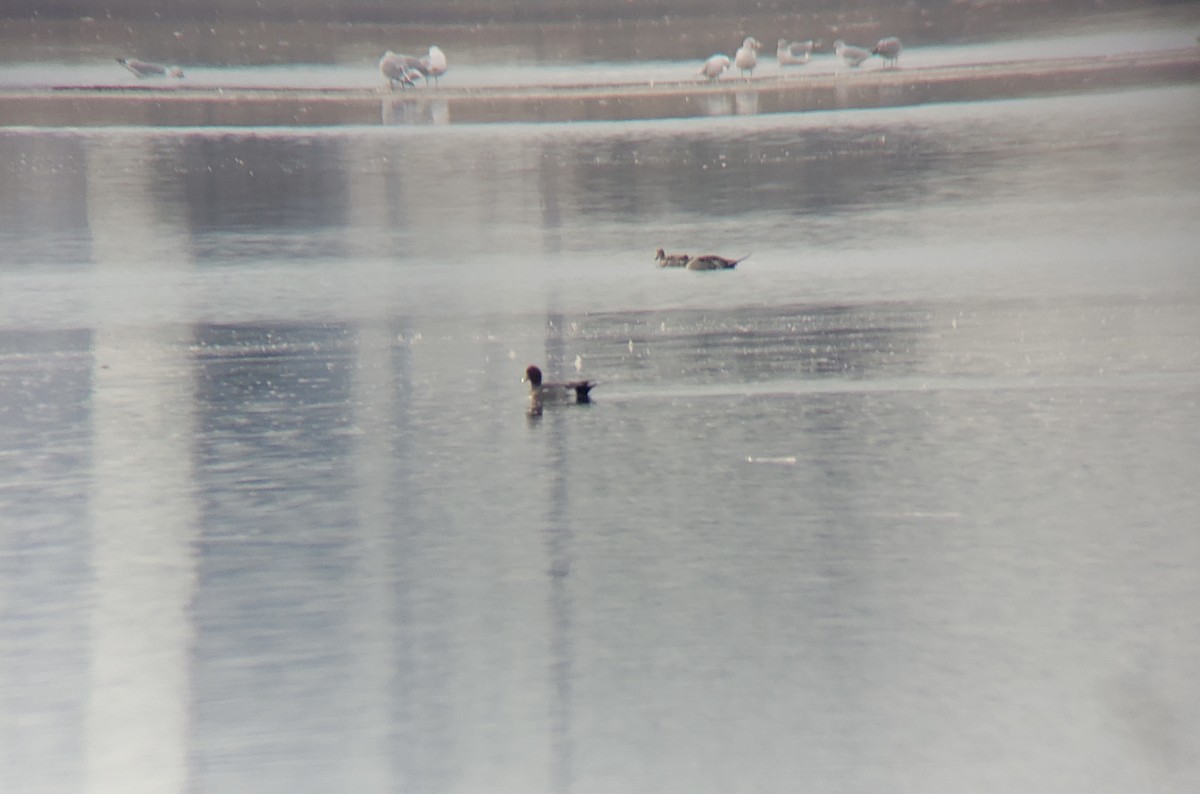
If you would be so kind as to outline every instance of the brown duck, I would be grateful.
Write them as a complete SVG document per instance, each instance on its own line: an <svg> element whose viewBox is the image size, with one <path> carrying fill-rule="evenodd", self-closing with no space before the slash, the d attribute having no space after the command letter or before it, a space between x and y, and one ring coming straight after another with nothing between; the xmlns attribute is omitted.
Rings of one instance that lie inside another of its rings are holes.
<svg viewBox="0 0 1200 794"><path fill-rule="evenodd" d="M655 260L660 268L686 267L690 258L688 254L666 254L662 248L658 248L656 255Z"/></svg>
<svg viewBox="0 0 1200 794"><path fill-rule="evenodd" d="M749 254L736 259L731 259L711 254L693 257L689 259L686 265L686 269L691 270L710 270L733 269L738 264L748 258Z"/></svg>

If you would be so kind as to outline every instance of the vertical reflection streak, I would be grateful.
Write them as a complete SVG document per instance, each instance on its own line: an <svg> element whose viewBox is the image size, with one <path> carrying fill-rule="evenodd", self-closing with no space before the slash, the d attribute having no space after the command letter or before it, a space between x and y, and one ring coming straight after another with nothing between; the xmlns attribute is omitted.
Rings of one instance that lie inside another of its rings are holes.
<svg viewBox="0 0 1200 794"><path fill-rule="evenodd" d="M189 661L194 631L189 611L193 597L195 573L191 550L196 526L190 462L194 436L192 374L178 328L137 322L139 301L167 317L183 313L183 291L178 287L189 259L182 241L165 232L147 175L147 153L99 140L88 153L87 204L100 289L94 295L96 323L92 402L93 453L90 504L92 518L95 606L91 621L91 675L86 728L86 790L91 791L183 791L187 786Z"/></svg>
<svg viewBox="0 0 1200 794"><path fill-rule="evenodd" d="M392 368L392 335L387 326L372 323L359 329L355 389L356 418L355 485L358 495L356 502L360 507L357 527L347 539L354 566L353 587L355 608L348 615L355 648L349 657L353 675L348 694L354 701L355 740L351 742L350 787L364 791L395 790L396 782L390 762L393 736L388 727L396 696L396 612L392 584L394 569L392 497L395 487L395 447L391 422L395 409L395 374Z"/></svg>
<svg viewBox="0 0 1200 794"><path fill-rule="evenodd" d="M342 154L347 180L349 209L346 242L361 267L351 299L361 320L358 330L354 382L354 416L356 447L353 458L358 524L348 539L354 574L355 608L348 614L355 646L349 658L353 676L347 694L354 701L355 739L352 743L352 789L364 791L390 791L405 786L405 767L396 750L401 731L395 727L394 714L402 694L400 637L404 623L396 588L400 555L396 546L401 469L398 456L402 386L407 385L403 359L395 354L395 330L389 319L390 305L380 285L388 283L392 236L378 232L390 228L402 214L392 204L389 188L394 184L390 170L373 167L375 159L384 160L380 151L360 139L345 142Z"/></svg>
<svg viewBox="0 0 1200 794"><path fill-rule="evenodd" d="M572 605L569 587L573 549L573 532L570 525L566 424L552 415L549 429L549 441L552 478L545 540L548 570L550 625L549 650L550 699L551 785L554 792L569 792L573 786L573 683L574 675ZM562 332L564 318L553 313L548 318L547 362L561 361L563 353Z"/></svg>

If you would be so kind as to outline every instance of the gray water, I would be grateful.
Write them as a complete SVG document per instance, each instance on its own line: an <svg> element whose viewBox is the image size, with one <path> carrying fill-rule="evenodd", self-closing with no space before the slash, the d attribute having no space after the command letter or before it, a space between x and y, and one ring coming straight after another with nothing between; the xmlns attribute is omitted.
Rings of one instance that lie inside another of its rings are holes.
<svg viewBox="0 0 1200 794"><path fill-rule="evenodd" d="M786 792L1192 791L1200 781L1200 533L1200 262L1198 258L1200 89L1190 86L1109 94L896 109L628 123L307 129L0 129L0 788L6 791ZM525 364L599 380L593 404L526 416ZM655 269L654 248L751 256L732 273L696 273Z"/></svg>

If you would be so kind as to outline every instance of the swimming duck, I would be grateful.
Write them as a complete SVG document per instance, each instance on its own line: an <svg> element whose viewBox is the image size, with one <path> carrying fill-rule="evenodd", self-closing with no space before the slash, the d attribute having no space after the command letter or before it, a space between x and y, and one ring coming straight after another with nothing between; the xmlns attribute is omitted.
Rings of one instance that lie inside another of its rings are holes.
<svg viewBox="0 0 1200 794"><path fill-rule="evenodd" d="M736 259L730 259L715 255L703 255L690 258L686 266L687 270L710 270L731 269L741 262L748 258L749 254Z"/></svg>
<svg viewBox="0 0 1200 794"><path fill-rule="evenodd" d="M878 55L885 60L885 64L893 67L897 65L898 58L902 50L902 45L900 39L896 37L886 37L879 40L871 51L872 55Z"/></svg>
<svg viewBox="0 0 1200 794"><path fill-rule="evenodd" d="M871 56L871 52L861 47L846 44L843 40L839 39L835 41L834 48L835 53L844 63L853 68L857 68L860 64Z"/></svg>
<svg viewBox="0 0 1200 794"><path fill-rule="evenodd" d="M184 77L183 70L177 66L167 66L134 58L116 58L117 62L139 78L163 76L170 76L178 79Z"/></svg>
<svg viewBox="0 0 1200 794"><path fill-rule="evenodd" d="M529 365L526 369L523 381L530 383L531 410L539 412L544 403L590 403L589 391L596 385L592 380L581 380L558 383L550 382L544 382L541 370L536 365Z"/></svg>
<svg viewBox="0 0 1200 794"><path fill-rule="evenodd" d="M389 87L394 90L397 81L403 86L415 86L415 80L425 74L420 64L420 59L388 50L381 58L378 65L379 71L389 82Z"/></svg>
<svg viewBox="0 0 1200 794"><path fill-rule="evenodd" d="M711 80L717 80L724 71L730 67L731 62L728 56L719 53L711 56L704 63L699 73Z"/></svg>
<svg viewBox="0 0 1200 794"><path fill-rule="evenodd" d="M690 259L689 254L666 254L662 248L658 248L656 255L655 260L660 268L667 268L686 267Z"/></svg>
<svg viewBox="0 0 1200 794"><path fill-rule="evenodd" d="M779 39L777 45L777 59L780 66L791 65L803 65L809 63L815 45L812 40L790 42L785 39Z"/></svg>
<svg viewBox="0 0 1200 794"><path fill-rule="evenodd" d="M735 53L734 64L745 76L751 76L754 69L757 65L757 51L761 45L755 38L747 36L742 45Z"/></svg>

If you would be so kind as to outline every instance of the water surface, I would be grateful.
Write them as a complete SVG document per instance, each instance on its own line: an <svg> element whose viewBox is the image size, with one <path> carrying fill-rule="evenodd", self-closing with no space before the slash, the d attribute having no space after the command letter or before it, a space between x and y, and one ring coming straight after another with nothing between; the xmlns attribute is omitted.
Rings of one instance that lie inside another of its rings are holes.
<svg viewBox="0 0 1200 794"><path fill-rule="evenodd" d="M431 128L2 130L0 147L0 780L15 791L792 791L798 784L827 791L1191 791L1199 779L1197 462L1200 455L1200 299L1196 239L1200 91L1193 86L1085 96L881 110L648 122ZM519 376L527 363L599 379L595 404L527 417ZM655 248L752 255L732 273L661 271L651 262Z"/></svg>

